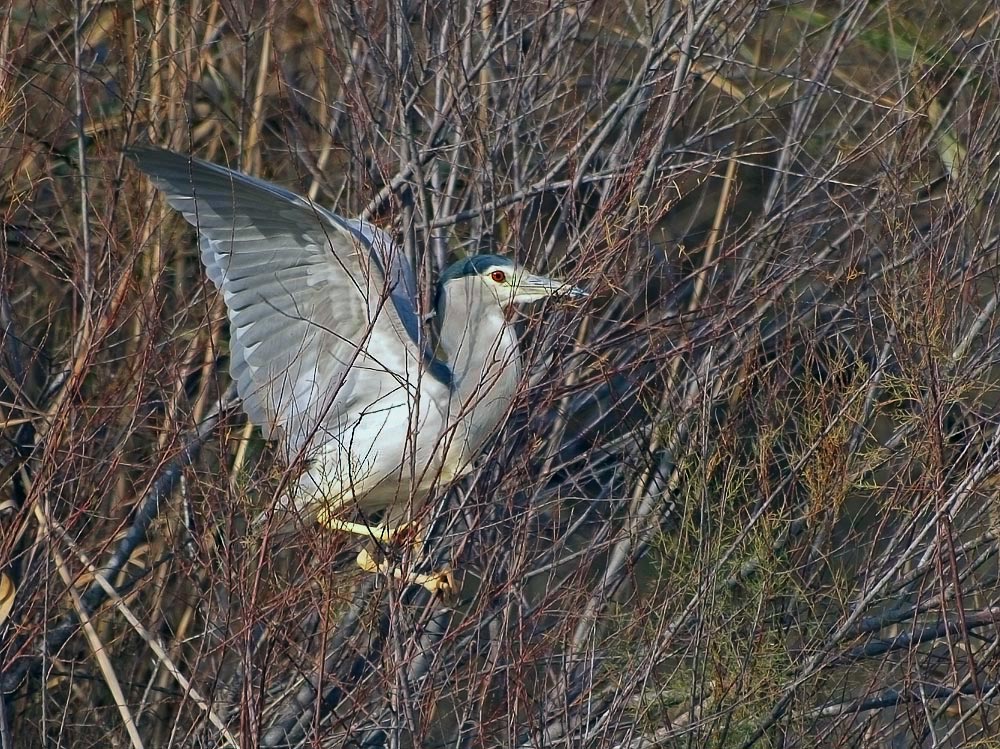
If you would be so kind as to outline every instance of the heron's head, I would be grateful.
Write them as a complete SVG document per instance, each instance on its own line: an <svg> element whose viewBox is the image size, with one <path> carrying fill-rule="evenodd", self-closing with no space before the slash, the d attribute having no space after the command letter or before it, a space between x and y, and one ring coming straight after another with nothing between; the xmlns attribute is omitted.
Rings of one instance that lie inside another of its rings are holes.
<svg viewBox="0 0 1000 749"><path fill-rule="evenodd" d="M471 256L454 263L444 272L439 282L439 298L447 296L454 286L461 286L474 291L485 290L495 297L501 307L532 302L555 296L579 297L587 295L583 290L553 278L532 274L509 259L498 255L483 254Z"/></svg>

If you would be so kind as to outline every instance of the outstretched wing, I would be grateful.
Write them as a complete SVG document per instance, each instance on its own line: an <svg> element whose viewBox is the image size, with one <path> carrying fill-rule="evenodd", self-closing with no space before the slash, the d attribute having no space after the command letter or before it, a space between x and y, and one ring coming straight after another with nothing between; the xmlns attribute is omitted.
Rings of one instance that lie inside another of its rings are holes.
<svg viewBox="0 0 1000 749"><path fill-rule="evenodd" d="M417 381L427 396L437 398L450 387L450 369L430 354L415 311L415 282L408 261L384 233L360 220L346 220L280 187L202 160L151 147L135 147L127 153L199 233L206 274L222 292L231 323L231 371L249 417L271 437L283 436L292 454L312 439L319 445L343 432L346 415L417 397Z"/></svg>

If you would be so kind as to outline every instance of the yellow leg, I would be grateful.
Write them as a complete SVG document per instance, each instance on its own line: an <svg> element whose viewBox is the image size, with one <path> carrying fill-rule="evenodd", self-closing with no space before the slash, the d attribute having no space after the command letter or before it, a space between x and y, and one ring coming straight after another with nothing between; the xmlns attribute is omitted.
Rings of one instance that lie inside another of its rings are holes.
<svg viewBox="0 0 1000 749"><path fill-rule="evenodd" d="M357 564L363 570L370 573L380 573L398 579L406 579L409 583L423 586L433 594L449 599L456 591L454 577L449 567L426 574L410 573L405 575L399 568L391 565L388 561L376 562L366 548L362 549L357 558ZM409 527L412 523L405 523L392 528L381 526L374 526L332 518L326 510L321 510L317 518L318 522L331 531L349 533L371 539L380 544L390 543L394 538ZM415 550L419 552L421 544L418 540L415 544Z"/></svg>
<svg viewBox="0 0 1000 749"><path fill-rule="evenodd" d="M397 533L406 528L407 524L391 528L383 526L370 526L366 524L347 521L331 518L325 513L321 512L318 518L318 522L331 531L360 535L380 543L389 543Z"/></svg>
<svg viewBox="0 0 1000 749"><path fill-rule="evenodd" d="M330 507L322 507L317 514L316 519L319 524L334 532L343 532L366 537L380 543L389 543L399 533L409 527L412 523L404 523L392 528L385 526L373 526L363 523L359 523L343 520L335 516Z"/></svg>
<svg viewBox="0 0 1000 749"><path fill-rule="evenodd" d="M457 592L454 577L450 568L446 567L428 574L414 573L404 574L400 568L393 566L387 561L377 563L366 549L362 549L357 556L357 564L363 570L370 573L380 573L400 580L404 579L411 584L423 586L434 595L439 595L443 598L450 598Z"/></svg>

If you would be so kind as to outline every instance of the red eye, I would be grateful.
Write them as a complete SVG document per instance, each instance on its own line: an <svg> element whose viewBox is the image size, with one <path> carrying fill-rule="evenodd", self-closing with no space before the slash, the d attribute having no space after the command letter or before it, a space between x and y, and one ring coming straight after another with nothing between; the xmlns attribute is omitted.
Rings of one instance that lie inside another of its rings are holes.
<svg viewBox="0 0 1000 749"><path fill-rule="evenodd" d="M504 271L500 270L494 270L490 275L491 279L498 284L502 284L506 282L506 275Z"/></svg>

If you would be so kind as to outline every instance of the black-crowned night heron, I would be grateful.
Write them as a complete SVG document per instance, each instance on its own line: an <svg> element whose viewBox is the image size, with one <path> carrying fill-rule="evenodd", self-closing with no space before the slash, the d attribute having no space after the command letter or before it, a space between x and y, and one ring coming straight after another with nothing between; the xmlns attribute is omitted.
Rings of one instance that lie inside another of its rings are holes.
<svg viewBox="0 0 1000 749"><path fill-rule="evenodd" d="M315 519L330 529L354 533L385 542L429 494L470 470L485 441L496 433L514 395L522 372L518 342L507 312L510 305L531 302L561 293L578 296L584 292L552 279L531 274L500 255L471 256L448 267L437 284L434 335L428 336L417 313L416 282L408 260L386 234L365 221L345 219L285 189L211 163L152 147L136 147L127 152L200 235L201 255L209 279L221 290L231 323L231 372L249 419L282 444L290 464L301 458L306 468L280 504L280 510L294 512L300 521ZM368 515L386 511L380 528L348 521L344 516L355 511ZM448 574L407 576L433 590L450 586ZM400 574L362 550L357 560L363 569Z"/></svg>

